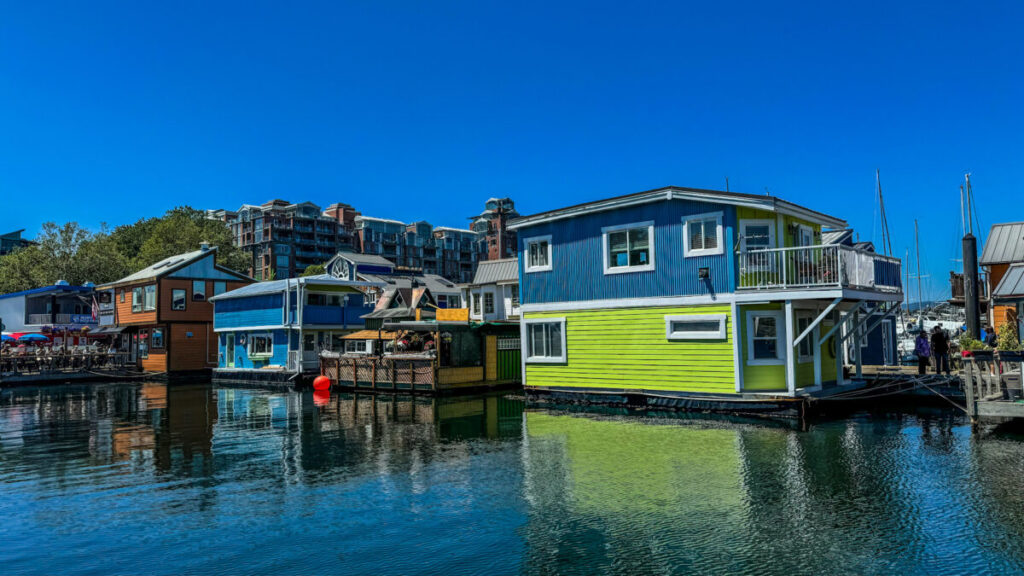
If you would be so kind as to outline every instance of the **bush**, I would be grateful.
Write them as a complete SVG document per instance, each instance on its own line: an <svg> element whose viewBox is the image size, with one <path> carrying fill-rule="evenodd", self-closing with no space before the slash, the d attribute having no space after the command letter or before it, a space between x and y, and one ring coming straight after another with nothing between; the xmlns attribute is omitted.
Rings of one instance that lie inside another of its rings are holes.
<svg viewBox="0 0 1024 576"><path fill-rule="evenodd" d="M964 333L959 336L958 342L960 350L982 351L987 350L992 350L986 344L979 340L972 338L968 333Z"/></svg>
<svg viewBox="0 0 1024 576"><path fill-rule="evenodd" d="M1013 323L1005 322L998 328L997 345L997 349L1004 351L1015 351L1020 350L1021 346L1017 332L1017 328Z"/></svg>

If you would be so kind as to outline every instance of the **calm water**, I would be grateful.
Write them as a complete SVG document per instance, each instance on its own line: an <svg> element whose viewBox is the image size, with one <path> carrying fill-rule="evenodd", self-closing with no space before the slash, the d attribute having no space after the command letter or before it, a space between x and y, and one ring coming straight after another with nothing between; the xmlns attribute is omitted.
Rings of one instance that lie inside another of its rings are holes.
<svg viewBox="0 0 1024 576"><path fill-rule="evenodd" d="M807 433L776 425L682 416L588 414L525 409L521 400L506 395L443 400L336 395L319 404L310 393L269 392L205 386L104 384L0 392L0 572L109 574L236 573L433 574L677 573L824 574L849 573L1021 573L1024 569L1024 441L1009 437L973 438L963 421L952 414L867 416L816 424Z"/></svg>

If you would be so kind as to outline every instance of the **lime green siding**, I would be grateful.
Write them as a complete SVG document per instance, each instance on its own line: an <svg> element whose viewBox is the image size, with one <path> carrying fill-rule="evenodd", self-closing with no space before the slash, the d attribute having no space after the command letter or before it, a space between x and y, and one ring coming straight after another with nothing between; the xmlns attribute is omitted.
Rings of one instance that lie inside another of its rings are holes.
<svg viewBox="0 0 1024 576"><path fill-rule="evenodd" d="M564 387L690 391L709 393L735 393L734 360L731 309L729 305L683 307L649 307L534 313L524 313L524 319L547 318L565 318L567 364L526 364L526 385L541 387ZM665 315L725 314L727 319L727 337L722 340L667 340L665 328Z"/></svg>
<svg viewBox="0 0 1024 576"><path fill-rule="evenodd" d="M820 238L821 226L817 224L788 215L782 215L782 228L778 230L778 223L775 230L776 238L776 242L779 247L792 247L796 245L794 235L789 232L789 226L792 224L801 224L809 227L816 232L815 244L820 244ZM737 210L737 216L739 220L761 219L772 220L778 222L778 214L746 207L739 207Z"/></svg>

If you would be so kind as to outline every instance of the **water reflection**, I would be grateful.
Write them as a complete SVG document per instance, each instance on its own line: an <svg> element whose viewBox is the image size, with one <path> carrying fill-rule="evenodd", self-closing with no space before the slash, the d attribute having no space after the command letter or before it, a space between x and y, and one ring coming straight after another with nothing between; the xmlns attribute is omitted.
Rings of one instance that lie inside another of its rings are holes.
<svg viewBox="0 0 1024 576"><path fill-rule="evenodd" d="M463 398L298 393L200 385L100 384L0 391L0 532L3 572L160 573L202 572L347 573L766 573L773 574L1022 572L1024 525L1024 443L1020 437L973 437L961 417L950 411L856 414L802 431L784 425L683 414L524 409L523 399L503 394Z"/></svg>

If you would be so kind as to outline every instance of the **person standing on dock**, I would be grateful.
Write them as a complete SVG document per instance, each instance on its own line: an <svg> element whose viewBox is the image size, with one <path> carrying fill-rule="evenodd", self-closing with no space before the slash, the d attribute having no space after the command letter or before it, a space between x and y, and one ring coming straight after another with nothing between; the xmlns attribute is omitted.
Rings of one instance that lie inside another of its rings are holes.
<svg viewBox="0 0 1024 576"><path fill-rule="evenodd" d="M918 375L925 375L930 362L931 349L928 338L924 330L920 330L916 338L914 352L918 360Z"/></svg>
<svg viewBox="0 0 1024 576"><path fill-rule="evenodd" d="M949 342L944 330L939 325L933 329L931 337L931 347L932 353L935 359L935 373L938 374L942 372L949 376L950 372L949 351Z"/></svg>
<svg viewBox="0 0 1024 576"><path fill-rule="evenodd" d="M985 334L984 343L990 347L994 349L997 347L998 338L998 334L995 329L990 325L985 326Z"/></svg>

